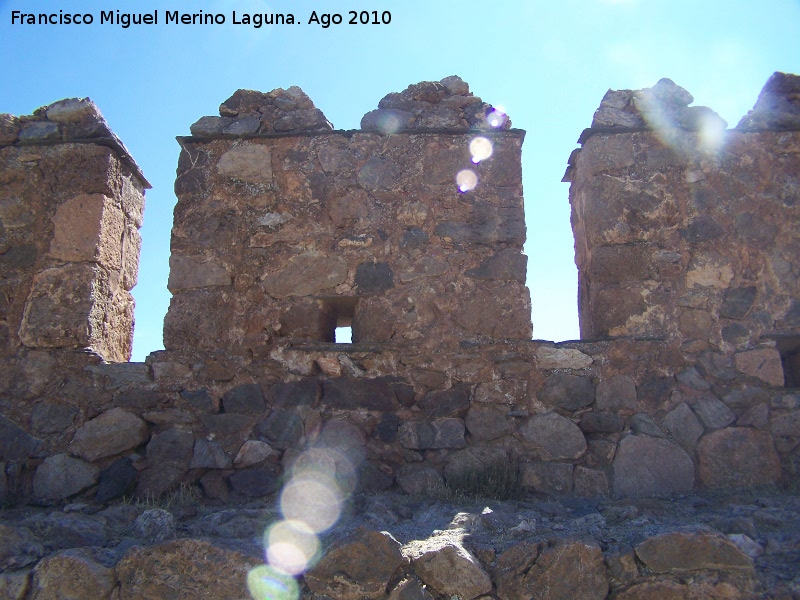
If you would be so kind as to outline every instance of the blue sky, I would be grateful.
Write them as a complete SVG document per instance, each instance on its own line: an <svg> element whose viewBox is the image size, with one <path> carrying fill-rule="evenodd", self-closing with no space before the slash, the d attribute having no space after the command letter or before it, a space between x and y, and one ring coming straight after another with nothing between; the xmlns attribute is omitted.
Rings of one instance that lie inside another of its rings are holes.
<svg viewBox="0 0 800 600"><path fill-rule="evenodd" d="M189 125L201 116L217 114L219 104L240 87L265 91L299 84L338 129L358 128L361 115L374 108L384 95L420 81L459 74L483 100L505 107L515 126L528 131L522 153L528 234L528 284L532 293L534 338L560 340L578 338L576 298L577 276L569 218L568 185L560 182L568 157L606 90L648 87L667 76L694 94L695 104L711 106L733 127L754 103L764 82L776 69L800 74L800 0L729 1L639 0L490 1L456 0L165 0L157 3L150 0L0 0L0 111L23 115L63 97L88 96L95 101L154 186L147 194L139 284L133 291L137 304L133 360L142 360L151 351L161 348L162 322L170 299L167 287L170 230L174 203L173 184L179 149L174 136L189 134ZM11 26L11 12L89 12L96 16L91 26ZM306 23L312 12L347 14L349 10L391 11L390 25L341 25L324 28ZM128 12L160 12L162 24L127 28L98 23L101 9ZM256 28L231 24L231 13L293 13L302 24ZM198 12L224 13L229 24L212 26L164 25L163 11Z"/></svg>

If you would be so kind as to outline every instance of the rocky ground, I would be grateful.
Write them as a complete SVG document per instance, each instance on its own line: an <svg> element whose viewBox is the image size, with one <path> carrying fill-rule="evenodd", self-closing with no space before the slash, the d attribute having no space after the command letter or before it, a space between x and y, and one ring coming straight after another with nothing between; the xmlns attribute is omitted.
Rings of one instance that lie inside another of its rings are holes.
<svg viewBox="0 0 800 600"><path fill-rule="evenodd" d="M527 598L758 598L781 599L800 598L800 496L773 488L739 493L691 495L672 499L598 500L528 497L511 501L462 499L458 502L388 494L350 497L338 522L322 537L323 558L300 580L299 592L303 597L326 596L346 600L363 597L414 600L455 597L465 600L485 596L511 600ZM282 516L277 506L251 505L216 507L200 505L186 492L159 503L129 502L103 506L76 504L58 507L22 506L0 510L0 598L27 599L61 598L106 599L249 598L244 582L248 572L264 563L263 533Z"/></svg>

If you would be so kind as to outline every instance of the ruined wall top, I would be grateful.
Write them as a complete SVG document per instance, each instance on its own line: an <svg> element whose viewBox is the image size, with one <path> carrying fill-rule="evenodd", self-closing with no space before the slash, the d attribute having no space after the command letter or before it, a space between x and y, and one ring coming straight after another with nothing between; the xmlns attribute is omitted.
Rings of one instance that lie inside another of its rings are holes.
<svg viewBox="0 0 800 600"><path fill-rule="evenodd" d="M525 229L521 174L522 131L510 131L508 116L470 93L468 84L456 76L437 82L422 82L387 96L362 119L362 131L338 132L298 87L264 93L240 89L220 106L220 117L205 116L191 126L192 137L178 138L183 150L178 167L169 287L173 295L165 323L165 347L169 350L192 347L267 356L275 345L297 342L333 342L336 328L352 326L354 343L427 344L438 349L469 339L531 339L529 292L525 286ZM199 326L196 315L207 316Z"/></svg>
<svg viewBox="0 0 800 600"><path fill-rule="evenodd" d="M439 81L426 81L411 85L401 92L387 94L379 103L378 108L365 114L361 121L361 130L383 133L393 133L415 131L438 131L503 130L511 128L511 121L503 111L492 106L470 92L468 83L457 76L448 76ZM323 133L334 129L333 125L302 89L292 86L285 90L280 88L267 92L240 89L220 105L219 116L203 116L190 127L191 135L200 137L278 134Z"/></svg>
<svg viewBox="0 0 800 600"><path fill-rule="evenodd" d="M636 335L664 336L682 341L684 349L740 352L776 338L786 361L796 351L800 309L800 292L796 270L800 249L797 236L798 204L797 174L800 168L800 76L775 73L767 82L753 110L731 131L710 108L689 106L694 97L667 78L644 90L608 90L579 142L583 148L572 153L564 180L571 182L572 222L579 275L579 310L582 338Z"/></svg>
<svg viewBox="0 0 800 600"><path fill-rule="evenodd" d="M21 145L31 144L38 145L56 144L67 142L90 143L108 146L114 150L139 181L145 190L152 187L123 143L111 129L96 104L90 98L67 98L39 108L32 115L16 116L4 113L0 115L0 146L16 144Z"/></svg>

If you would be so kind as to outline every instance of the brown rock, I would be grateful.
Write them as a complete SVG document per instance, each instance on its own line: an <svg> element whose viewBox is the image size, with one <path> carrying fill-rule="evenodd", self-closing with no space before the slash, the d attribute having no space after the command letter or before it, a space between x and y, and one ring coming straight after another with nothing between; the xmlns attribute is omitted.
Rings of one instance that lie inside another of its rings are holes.
<svg viewBox="0 0 800 600"><path fill-rule="evenodd" d="M8 525L0 524L0 568L4 571L12 571L21 569L38 561L45 553L44 547L28 529L23 527L13 527Z"/></svg>
<svg viewBox="0 0 800 600"><path fill-rule="evenodd" d="M667 579L654 579L635 584L621 591L616 597L619 600L649 600L657 598L660 600L686 600L687 585Z"/></svg>
<svg viewBox="0 0 800 600"><path fill-rule="evenodd" d="M681 403L666 415L664 419L664 425L671 435L674 440L678 442L681 446L688 448L694 448L699 438L704 432L703 427L690 407L685 403Z"/></svg>
<svg viewBox="0 0 800 600"><path fill-rule="evenodd" d="M343 282L347 276L347 263L342 257L326 257L312 251L292 257L285 269L265 278L264 285L267 292L273 297L280 298L291 296L307 296L335 286Z"/></svg>
<svg viewBox="0 0 800 600"><path fill-rule="evenodd" d="M609 586L603 556L599 546L593 542L559 540L551 547L525 542L513 546L498 557L495 573L498 597L502 600L526 600L533 597L539 600L553 600L567 598L595 599L600 600L606 598Z"/></svg>
<svg viewBox="0 0 800 600"><path fill-rule="evenodd" d="M110 199L100 194L81 194L70 199L59 206L53 218L54 234L50 244L49 255L60 260L74 262L90 261L99 263L110 269L120 269L122 265L122 242L125 225L123 213L114 206Z"/></svg>
<svg viewBox="0 0 800 600"><path fill-rule="evenodd" d="M590 356L576 349L542 346L536 350L537 366L541 369L582 369L592 364L593 360Z"/></svg>
<svg viewBox="0 0 800 600"><path fill-rule="evenodd" d="M146 423L140 418L121 408L113 408L88 422L76 431L69 448L70 452L90 461L116 455L143 444L148 439L148 431Z"/></svg>
<svg viewBox="0 0 800 600"><path fill-rule="evenodd" d="M609 378L601 380L597 385L596 394L596 409L601 410L620 411L635 410L637 405L637 392L635 383L631 377L627 375L615 375Z"/></svg>
<svg viewBox="0 0 800 600"><path fill-rule="evenodd" d="M34 493L37 498L46 500L65 499L78 493L97 483L100 473L100 469L94 465L61 453L47 457L41 465L37 468L33 484Z"/></svg>
<svg viewBox="0 0 800 600"><path fill-rule="evenodd" d="M570 494L573 489L573 479L574 465L561 463L548 462L524 463L520 469L522 486L527 489L550 495L563 495Z"/></svg>
<svg viewBox="0 0 800 600"><path fill-rule="evenodd" d="M47 557L37 564L33 571L32 594L33 600L44 600L52 598L79 598L87 600L108 600L115 586L116 580L114 570L99 563L93 558L90 552L81 548L60 551Z"/></svg>
<svg viewBox="0 0 800 600"><path fill-rule="evenodd" d="M780 354L776 348L761 348L735 354L735 361L736 369L743 373L759 379L774 387L782 387L784 384L784 374L781 362Z"/></svg>
<svg viewBox="0 0 800 600"><path fill-rule="evenodd" d="M316 594L327 595L340 600L361 600L365 598L382 598L387 594L389 584L397 571L405 561L401 552L401 545L388 534L369 530L360 526L356 531L337 541L327 550L318 564L305 574L304 579L309 588Z"/></svg>
<svg viewBox="0 0 800 600"><path fill-rule="evenodd" d="M251 600L245 583L249 570L264 562L261 557L256 558L218 547L209 542L190 539L181 539L160 544L150 547L134 547L120 560L115 569L119 583L119 600L138 600L169 597L178 600L215 600L219 598L228 598L232 600Z"/></svg>
<svg viewBox="0 0 800 600"><path fill-rule="evenodd" d="M475 557L459 543L446 536L435 536L426 540L413 542L404 548L404 554L409 557L415 572L425 584L438 593L449 597L457 596L466 600L471 600L492 590L492 581Z"/></svg>
<svg viewBox="0 0 800 600"><path fill-rule="evenodd" d="M665 533L652 537L635 547L636 554L647 567L657 573L677 573L702 570L739 571L752 574L754 570L752 560L727 538L708 529L698 529Z"/></svg>
<svg viewBox="0 0 800 600"><path fill-rule="evenodd" d="M560 372L555 372L548 377L543 388L539 394L539 399L548 407L556 406L568 410L577 410L595 402L595 389L589 377Z"/></svg>
<svg viewBox="0 0 800 600"><path fill-rule="evenodd" d="M231 285L231 278L224 266L213 259L208 260L203 257L177 256L173 254L170 258L170 272L168 284L168 289L173 292L186 289L215 286L226 286Z"/></svg>
<svg viewBox="0 0 800 600"><path fill-rule="evenodd" d="M257 184L268 184L272 182L273 176L270 151L267 146L259 144L245 144L233 147L222 155L217 164L217 170L221 175Z"/></svg>
<svg viewBox="0 0 800 600"><path fill-rule="evenodd" d="M675 494L690 491L694 486L694 465L690 457L679 447L670 441L659 438L629 435L621 441L613 465L613 488L616 496L654 496Z"/></svg>
<svg viewBox="0 0 800 600"><path fill-rule="evenodd" d="M449 448L454 449L466 447L464 436L465 431L464 420L456 418L444 418L426 422L405 422L398 428L398 440L403 447L415 450L442 449Z"/></svg>
<svg viewBox="0 0 800 600"><path fill-rule="evenodd" d="M780 460L775 448L772 436L768 432L750 428L732 427L719 430L703 437L697 447L700 477L704 485L714 488L732 488L748 487L776 482L781 476Z"/></svg>
<svg viewBox="0 0 800 600"><path fill-rule="evenodd" d="M512 433L512 421L507 415L508 411L501 408L497 408L492 405L475 403L471 407L466 416L465 422L466 428L472 438L479 441L490 441Z"/></svg>
<svg viewBox="0 0 800 600"><path fill-rule="evenodd" d="M544 414L536 415L527 419L518 432L522 439L533 447L541 451L545 457L551 460L562 459L576 459L582 456L587 448L586 439L578 426L572 421L554 412L549 412Z"/></svg>
<svg viewBox="0 0 800 600"><path fill-rule="evenodd" d="M10 600L25 600L29 591L31 574L29 571L16 571L14 572L5 572L0 574L0 597Z"/></svg>
<svg viewBox="0 0 800 600"><path fill-rule="evenodd" d="M409 463L402 466L398 471L396 475L397 483L404 492L409 495L423 495L442 490L444 486L444 481L442 477L434 468L429 465L418 463Z"/></svg>

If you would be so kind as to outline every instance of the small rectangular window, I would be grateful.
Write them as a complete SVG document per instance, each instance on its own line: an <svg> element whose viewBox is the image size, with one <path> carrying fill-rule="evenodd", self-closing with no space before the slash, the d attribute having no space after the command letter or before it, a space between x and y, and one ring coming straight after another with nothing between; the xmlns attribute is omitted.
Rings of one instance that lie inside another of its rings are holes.
<svg viewBox="0 0 800 600"><path fill-rule="evenodd" d="M352 325L358 298L352 297L329 297L322 300L325 312L330 315L330 329L326 337L326 341L339 344L352 344L355 340L352 339Z"/></svg>

